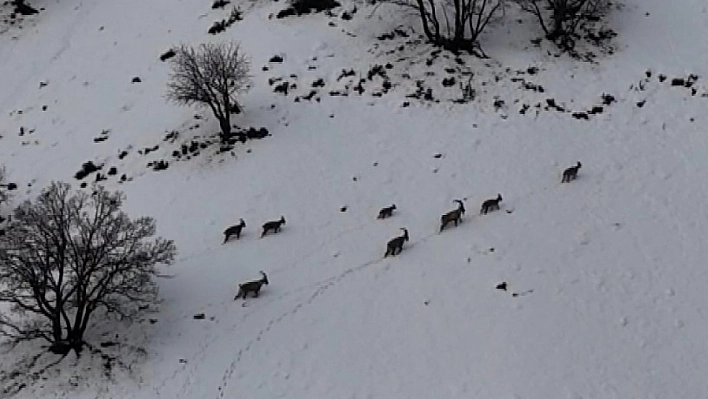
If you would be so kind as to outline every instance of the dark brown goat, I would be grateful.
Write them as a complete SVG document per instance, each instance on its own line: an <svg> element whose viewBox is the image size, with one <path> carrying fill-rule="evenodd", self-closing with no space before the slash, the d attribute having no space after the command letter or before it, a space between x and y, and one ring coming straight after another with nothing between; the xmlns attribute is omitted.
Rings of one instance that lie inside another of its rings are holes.
<svg viewBox="0 0 708 399"><path fill-rule="evenodd" d="M387 250L384 256L385 258L389 255L393 256L397 255L396 250L398 250L399 255L402 250L404 242L409 240L408 230L405 228L401 228L404 232L403 236L396 237L390 240L387 244Z"/></svg>
<svg viewBox="0 0 708 399"><path fill-rule="evenodd" d="M241 298L246 299L246 297L249 292L253 293L253 297L258 297L260 289L264 284L268 286L269 282L267 276L263 271L261 271L262 277L261 279L239 284L239 290L237 294L234 298L234 300Z"/></svg>
<svg viewBox="0 0 708 399"><path fill-rule="evenodd" d="M458 203L458 208L445 214L441 215L441 222L440 231L441 233L448 223L453 222L456 227L460 221L461 223L461 218L465 213L464 203L460 200L454 200L454 202Z"/></svg>
<svg viewBox="0 0 708 399"><path fill-rule="evenodd" d="M224 240L223 242L224 244L228 241L231 236L235 235L237 240L240 239L241 232L244 227L246 227L245 221L242 219L240 219L240 223L229 227L223 232L224 236Z"/></svg>
<svg viewBox="0 0 708 399"><path fill-rule="evenodd" d="M578 161L576 165L568 168L564 170L561 183L569 182L576 179L577 177L578 170L581 168L582 164Z"/></svg>
<svg viewBox="0 0 708 399"><path fill-rule="evenodd" d="M391 206L382 208L379 212L377 219L383 219L389 217L391 217L394 210L396 210L396 206L397 205L393 204Z"/></svg>
<svg viewBox="0 0 708 399"><path fill-rule="evenodd" d="M262 225L263 231L261 237L265 236L268 232L272 230L275 234L279 232L281 227L285 222L284 216L281 216L280 220L274 221L269 221Z"/></svg>
<svg viewBox="0 0 708 399"><path fill-rule="evenodd" d="M487 214L489 211L498 210L500 209L499 204L502 200L502 198L501 194L498 194L497 198L493 199L489 199L484 201L481 208L480 214Z"/></svg>

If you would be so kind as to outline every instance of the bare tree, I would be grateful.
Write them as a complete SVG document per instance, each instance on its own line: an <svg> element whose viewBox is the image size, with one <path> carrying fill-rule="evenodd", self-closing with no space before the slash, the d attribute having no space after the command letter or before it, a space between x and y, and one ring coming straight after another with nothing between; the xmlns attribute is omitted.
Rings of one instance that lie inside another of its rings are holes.
<svg viewBox="0 0 708 399"><path fill-rule="evenodd" d="M420 18L424 33L431 43L455 52L462 50L486 57L480 46L479 39L481 34L493 19L503 12L506 0L390 0L395 4L414 9Z"/></svg>
<svg viewBox="0 0 708 399"><path fill-rule="evenodd" d="M523 10L532 14L537 18L547 38L555 42L564 50L570 50L574 47L575 43L573 36L577 28L582 21L595 20L599 19L602 13L607 10L609 4L609 0L515 0Z"/></svg>
<svg viewBox="0 0 708 399"><path fill-rule="evenodd" d="M15 342L41 338L51 343L51 350L57 353L66 353L72 349L79 353L84 344L84 336L92 316L102 311L130 318L143 307L156 299L157 287L153 280L157 263L169 264L173 260L176 250L172 241L159 238L148 241L155 233L155 221L149 217L142 217L132 220L120 209L125 196L119 192L112 193L98 187L91 195L81 191L72 193L67 183L53 183L33 202L28 200L15 209L13 219L4 236L0 236L0 301L11 305L12 313L0 315L0 334L12 338Z"/></svg>
<svg viewBox="0 0 708 399"><path fill-rule="evenodd" d="M236 96L249 90L250 77L249 72L250 63L241 51L238 43L234 42L214 44L202 44L197 49L184 45L175 50L176 56L171 59L172 72L168 86L167 98L183 106L192 104L209 107L220 124L222 140L227 140L231 134L231 113L240 113L241 109Z"/></svg>

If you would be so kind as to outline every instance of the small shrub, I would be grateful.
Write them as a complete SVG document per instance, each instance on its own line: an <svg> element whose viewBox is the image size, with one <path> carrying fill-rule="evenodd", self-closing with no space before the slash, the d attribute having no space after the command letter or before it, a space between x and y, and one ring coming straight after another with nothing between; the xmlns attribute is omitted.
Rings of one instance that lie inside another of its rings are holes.
<svg viewBox="0 0 708 399"><path fill-rule="evenodd" d="M278 18L283 18L289 16L300 15L323 11L335 8L340 6L340 3L335 0L292 0L289 7L279 12L276 16Z"/></svg>
<svg viewBox="0 0 708 399"><path fill-rule="evenodd" d="M228 4L231 2L227 0L216 0L212 5L212 9L216 9L223 8Z"/></svg>

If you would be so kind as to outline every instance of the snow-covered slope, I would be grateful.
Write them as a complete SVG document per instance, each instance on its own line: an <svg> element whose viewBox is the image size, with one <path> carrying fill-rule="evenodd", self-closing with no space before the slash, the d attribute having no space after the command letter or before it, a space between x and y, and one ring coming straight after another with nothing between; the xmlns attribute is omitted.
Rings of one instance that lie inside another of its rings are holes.
<svg viewBox="0 0 708 399"><path fill-rule="evenodd" d="M120 342L104 350L123 359L106 378L99 358L68 358L39 377L11 375L18 361L39 348L26 346L2 355L2 384L18 398L471 398L700 398L708 396L708 321L704 306L707 217L704 201L708 192L706 122L708 57L700 41L708 23L707 6L697 0L628 0L610 17L616 51L593 64L553 55L528 43L538 33L531 17L519 15L489 30L484 46L491 60L463 57L464 65L426 46L407 43L416 38L406 24L416 22L385 7L359 5L351 21L337 17L350 3L328 15L268 19L283 3L241 3L244 19L216 37L205 33L214 21L228 16L227 10L211 10L211 1L43 1L43 12L0 36L0 160L19 187L14 200L31 198L52 179L79 183L73 176L87 160L117 171L101 184L127 192L129 213L156 217L160 235L175 239L180 253L177 263L162 272L160 310L131 325L101 320L92 331L92 342ZM272 136L243 144L221 155L211 146L189 160L175 160L171 153L185 143L204 140L218 128L211 114L166 103L164 95L169 68L158 57L174 44L239 39L252 60L253 88L244 98L245 112L234 122L243 127L266 127ZM262 269L271 279L259 298L233 302L237 283L258 277ZM464 198L468 209L462 224L438 234L440 215L453 208L457 198ZM400 256L384 259L385 243L408 227L411 237ZM353 89L374 65L386 65L392 88L385 91L380 75L364 82L361 96ZM222 230L242 217L248 223L241 240L222 245ZM284 215L287 221L280 234L260 238L260 224ZM477 98L468 104L453 103L470 74ZM583 164L576 182L560 185L560 172L580 160ZM416 79L432 89L436 103L405 97L417 90ZM482 200L502 194L501 211L478 215ZM376 220L378 209L395 202L398 209L390 219ZM672 79L692 75L700 77L692 87L671 86ZM400 25L409 37L376 40ZM295 85L286 96L272 91L283 80ZM571 115L602 105L602 111L582 120ZM147 163L168 160L168 169L155 172ZM319 78L324 82L310 100L304 99ZM447 89L440 81L452 75L457 83ZM172 130L180 133L175 140L163 140ZM283 63L268 62L274 54L283 56ZM547 106L551 98L564 112ZM507 292L494 288L506 281Z"/></svg>

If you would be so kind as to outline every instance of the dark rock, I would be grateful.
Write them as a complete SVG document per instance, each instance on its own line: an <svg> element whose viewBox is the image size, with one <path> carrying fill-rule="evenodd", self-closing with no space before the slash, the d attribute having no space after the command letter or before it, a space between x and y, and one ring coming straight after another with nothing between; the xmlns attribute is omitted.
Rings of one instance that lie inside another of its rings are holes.
<svg viewBox="0 0 708 399"><path fill-rule="evenodd" d="M31 6L25 3L25 0L15 0L11 3L13 3L15 7L14 12L20 14L24 16L28 16L36 14L40 13L39 12L39 11Z"/></svg>
<svg viewBox="0 0 708 399"><path fill-rule="evenodd" d="M160 56L160 60L164 62L165 61L175 56L176 54L176 52L172 49L171 49L167 51Z"/></svg>
<svg viewBox="0 0 708 399"><path fill-rule="evenodd" d="M212 26L208 29L208 33L214 35L215 35L222 32L226 30L227 26L227 22L224 20L220 21L218 21L214 22Z"/></svg>
<svg viewBox="0 0 708 399"><path fill-rule="evenodd" d="M607 94L603 94L602 97L602 104L605 105L610 105L617 100L615 98L613 95Z"/></svg>
<svg viewBox="0 0 708 399"><path fill-rule="evenodd" d="M216 0L212 5L212 9L216 9L223 8L231 2L227 0Z"/></svg>
<svg viewBox="0 0 708 399"><path fill-rule="evenodd" d="M91 161L87 161L82 165L81 170L78 171L74 176L76 179L81 180L90 174L95 172L101 169L103 165L97 166Z"/></svg>
<svg viewBox="0 0 708 399"><path fill-rule="evenodd" d="M274 87L274 92L279 93L286 95L288 94L289 84L287 81L285 81L281 83Z"/></svg>
<svg viewBox="0 0 708 399"><path fill-rule="evenodd" d="M367 73L367 78L368 80L372 80L374 76L379 76L385 79L388 79L385 69L382 65L377 64L373 66L372 66L368 72Z"/></svg>
<svg viewBox="0 0 708 399"><path fill-rule="evenodd" d="M156 145L152 147L147 147L142 150L137 151L142 155L146 155L150 153L159 149L159 145Z"/></svg>
<svg viewBox="0 0 708 399"><path fill-rule="evenodd" d="M356 74L354 70L352 69L348 70L344 70L344 68L338 77L337 80L338 81L345 77L355 76Z"/></svg>
<svg viewBox="0 0 708 399"><path fill-rule="evenodd" d="M166 170L168 168L169 164L168 162L163 160L159 160L159 161L153 163L152 166L153 170L156 171Z"/></svg>
<svg viewBox="0 0 708 399"><path fill-rule="evenodd" d="M456 82L455 78L454 77L450 77L442 80L442 84L444 87L448 87L453 86Z"/></svg>
<svg viewBox="0 0 708 399"><path fill-rule="evenodd" d="M268 130L263 127L259 129L251 128L246 131L246 137L249 139L259 139L267 137L269 134Z"/></svg>

